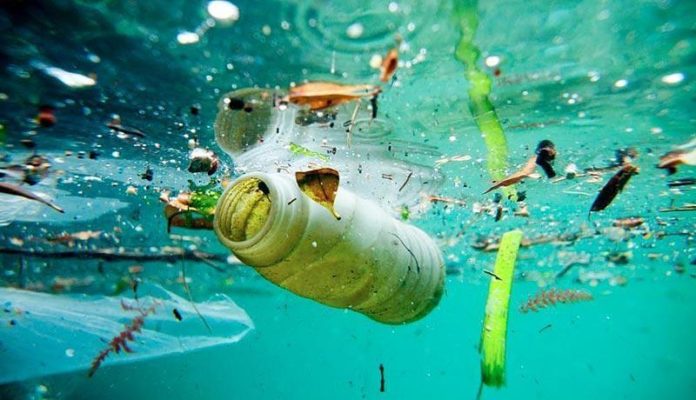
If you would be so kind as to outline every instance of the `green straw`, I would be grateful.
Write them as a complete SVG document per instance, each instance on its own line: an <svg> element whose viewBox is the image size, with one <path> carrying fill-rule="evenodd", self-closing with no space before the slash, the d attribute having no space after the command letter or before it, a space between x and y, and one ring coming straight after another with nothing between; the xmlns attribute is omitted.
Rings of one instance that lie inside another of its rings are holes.
<svg viewBox="0 0 696 400"><path fill-rule="evenodd" d="M500 387L505 383L505 347L507 328L508 309L515 263L518 251L523 234L519 229L505 233L502 237L494 269L494 277L491 279L485 312L480 351L482 356L481 367L482 384L489 386Z"/></svg>
<svg viewBox="0 0 696 400"><path fill-rule="evenodd" d="M486 146L488 150L487 167L492 180L497 181L504 179L506 175L507 163L507 144L504 132L494 107L489 98L492 84L489 76L478 67L478 61L480 57L480 51L474 43L474 38L478 25L477 0L455 0L455 9L454 13L461 30L461 37L454 56L466 66L465 75L470 85L468 93L469 99L468 107L479 129L483 135ZM502 187L504 195L512 200L516 200L517 196L514 186Z"/></svg>

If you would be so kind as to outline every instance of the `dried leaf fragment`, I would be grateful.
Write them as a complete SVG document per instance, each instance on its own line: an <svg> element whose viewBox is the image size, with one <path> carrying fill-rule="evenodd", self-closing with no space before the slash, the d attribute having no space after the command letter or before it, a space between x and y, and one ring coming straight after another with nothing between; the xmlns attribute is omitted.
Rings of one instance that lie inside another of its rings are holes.
<svg viewBox="0 0 696 400"><path fill-rule="evenodd" d="M334 206L335 198L339 185L339 173L335 169L329 168L321 168L319 169L304 172L298 171L295 175L298 185L303 193L330 211L337 220L341 219L340 215L335 211Z"/></svg>
<svg viewBox="0 0 696 400"><path fill-rule="evenodd" d="M373 85L346 85L329 82L310 82L289 89L288 101L294 104L302 106L308 106L312 110L318 110L365 98L370 98L375 96L380 93L381 88Z"/></svg>
<svg viewBox="0 0 696 400"><path fill-rule="evenodd" d="M639 173L639 168L630 164L626 164L606 183L592 204L590 212L604 210L623 189L632 176Z"/></svg>
<svg viewBox="0 0 696 400"><path fill-rule="evenodd" d="M398 63L398 51L396 48L392 48L387 54L383 60L380 69L380 81L385 83L389 81L392 77L397 69Z"/></svg>
<svg viewBox="0 0 696 400"><path fill-rule="evenodd" d="M536 155L531 157L523 168L509 176L497 182L492 186L483 193L485 194L500 187L509 186L515 184L519 182L533 173L535 169L537 157Z"/></svg>
<svg viewBox="0 0 696 400"><path fill-rule="evenodd" d="M696 165L696 146L689 150L685 149L680 149L669 152L661 157L657 166L657 168L666 169L668 170L668 174L671 175L677 172L677 167L683 164L692 166Z"/></svg>

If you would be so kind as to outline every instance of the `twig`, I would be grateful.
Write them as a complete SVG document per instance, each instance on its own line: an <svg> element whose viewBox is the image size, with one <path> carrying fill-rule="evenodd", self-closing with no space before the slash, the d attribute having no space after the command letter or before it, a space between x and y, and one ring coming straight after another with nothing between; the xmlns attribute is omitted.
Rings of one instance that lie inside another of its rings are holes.
<svg viewBox="0 0 696 400"><path fill-rule="evenodd" d="M441 202L455 204L462 206L466 206L466 202L463 200L452 198L431 195L427 197L430 202Z"/></svg>
<svg viewBox="0 0 696 400"><path fill-rule="evenodd" d="M414 172L410 171L404 182L400 187L398 191L401 192L409 181L413 174L413 173Z"/></svg>
<svg viewBox="0 0 696 400"><path fill-rule="evenodd" d="M123 251L117 248L87 249L59 251L52 251L28 248L14 248L0 247L0 254L19 255L23 256L47 259L63 259L78 258L82 259L87 258L109 261L129 260L134 261L146 262L169 261L173 262L182 259L193 261L207 262L214 261L226 263L228 255L202 252L176 248L172 249L162 249L158 252L152 253L146 253L136 249ZM235 262L234 266L244 266L245 264Z"/></svg>

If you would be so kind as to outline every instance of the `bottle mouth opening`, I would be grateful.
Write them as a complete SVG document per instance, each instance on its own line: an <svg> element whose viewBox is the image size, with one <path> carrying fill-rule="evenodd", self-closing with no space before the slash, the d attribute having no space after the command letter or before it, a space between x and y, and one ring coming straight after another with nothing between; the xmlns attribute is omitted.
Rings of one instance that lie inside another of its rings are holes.
<svg viewBox="0 0 696 400"><path fill-rule="evenodd" d="M219 200L216 211L215 229L219 237L229 244L241 245L250 244L263 235L270 228L273 202L269 186L259 177L251 176L235 181Z"/></svg>

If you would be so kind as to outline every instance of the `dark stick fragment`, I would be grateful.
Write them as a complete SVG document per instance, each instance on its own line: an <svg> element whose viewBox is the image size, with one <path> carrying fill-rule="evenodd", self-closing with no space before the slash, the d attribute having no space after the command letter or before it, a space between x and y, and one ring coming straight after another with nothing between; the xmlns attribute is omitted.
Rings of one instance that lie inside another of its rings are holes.
<svg viewBox="0 0 696 400"><path fill-rule="evenodd" d="M686 179L681 179L669 181L667 184L670 187L690 186L696 184L696 178L684 178Z"/></svg>
<svg viewBox="0 0 696 400"><path fill-rule="evenodd" d="M484 273L493 277L497 280L502 281L502 277L501 279L499 276L492 272L487 270L483 270Z"/></svg>
<svg viewBox="0 0 696 400"><path fill-rule="evenodd" d="M384 372L384 368L383 364L381 364L379 365L380 377L380 392L385 392L385 383Z"/></svg>
<svg viewBox="0 0 696 400"><path fill-rule="evenodd" d="M377 94L370 99L370 102L372 110L372 119L375 119L377 116L378 107L377 106Z"/></svg>
<svg viewBox="0 0 696 400"><path fill-rule="evenodd" d="M638 174L639 168L630 164L626 164L605 184L591 206L590 212L604 210L623 189L633 175Z"/></svg>
<svg viewBox="0 0 696 400"><path fill-rule="evenodd" d="M413 174L413 173L414 172L410 171L405 181L404 182L400 187L398 191L401 192L406 185L409 181Z"/></svg>

